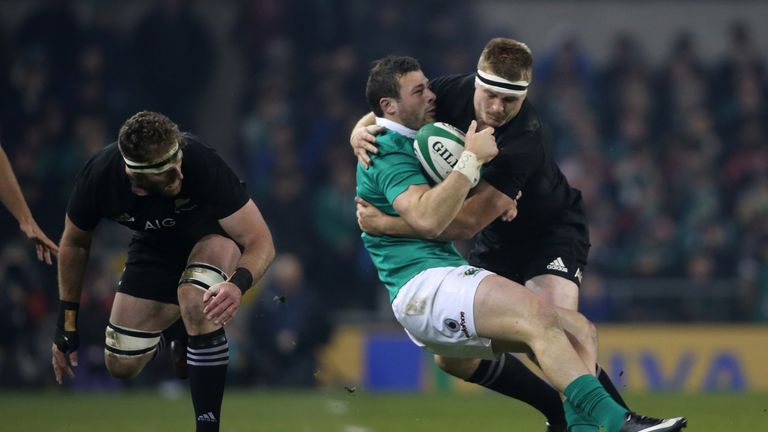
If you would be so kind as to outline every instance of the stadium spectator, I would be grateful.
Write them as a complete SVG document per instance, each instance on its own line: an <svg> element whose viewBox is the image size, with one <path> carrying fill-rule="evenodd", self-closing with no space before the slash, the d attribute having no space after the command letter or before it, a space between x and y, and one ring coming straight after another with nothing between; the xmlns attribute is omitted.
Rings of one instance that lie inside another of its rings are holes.
<svg viewBox="0 0 768 432"><path fill-rule="evenodd" d="M271 270L271 276L259 294L260 298L250 312L247 334L255 341L250 349L249 368L253 369L255 382L262 385L285 387L314 387L316 383L317 361L317 351L329 341L331 330L331 324L325 303L315 295L314 289L305 276L303 266L297 255L286 253L277 256ZM328 299L336 299L334 295Z"/></svg>
<svg viewBox="0 0 768 432"><path fill-rule="evenodd" d="M205 24L192 11L190 3L184 0L163 0L158 6L143 17L134 30L132 44L134 62L131 63L136 69L137 89L142 95L143 106L166 113L173 118L184 128L189 128L196 124L200 100L210 81L215 65L216 58L214 54L212 38Z"/></svg>

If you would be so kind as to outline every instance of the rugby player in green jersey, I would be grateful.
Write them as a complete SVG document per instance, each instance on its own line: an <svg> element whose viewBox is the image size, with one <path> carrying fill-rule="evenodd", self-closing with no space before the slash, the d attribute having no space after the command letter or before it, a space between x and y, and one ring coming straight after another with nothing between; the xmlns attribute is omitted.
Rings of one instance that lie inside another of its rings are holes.
<svg viewBox="0 0 768 432"><path fill-rule="evenodd" d="M477 125L473 120L467 132L465 149L451 174L435 187L430 186L412 149L412 141L417 129L435 118L435 97L417 61L413 58L390 56L375 62L370 72L366 89L366 97L379 125L386 129L377 137L378 153L372 156L373 162L367 169L359 164L357 170L357 195L384 213L402 217L421 238L362 234L363 241L389 293L395 317L416 344L437 355L449 358L478 358L493 359L503 352L525 352L531 354L552 386L563 394L564 408L570 431L597 431L601 425L608 432L675 431L685 426L685 418L653 419L631 413L613 400L594 376L597 353L595 327L579 312L551 306L521 285L480 268L469 266L451 243L440 238L450 238L451 222L458 213L481 166L498 154L492 127L476 133Z"/></svg>

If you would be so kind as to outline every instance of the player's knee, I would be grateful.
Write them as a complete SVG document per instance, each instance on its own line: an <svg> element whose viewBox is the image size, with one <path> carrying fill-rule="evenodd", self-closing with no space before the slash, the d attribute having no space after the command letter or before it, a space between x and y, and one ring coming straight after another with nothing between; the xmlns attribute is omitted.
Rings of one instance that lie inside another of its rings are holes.
<svg viewBox="0 0 768 432"><path fill-rule="evenodd" d="M224 271L213 265L200 262L194 262L188 264L183 272L178 284L178 293L180 297L183 295L187 296L194 295L194 291L187 288L194 287L202 291L206 291L213 285L226 281L228 277Z"/></svg>
<svg viewBox="0 0 768 432"><path fill-rule="evenodd" d="M141 361L140 359L132 358L133 359L120 358L110 353L106 352L105 355L105 365L107 370L112 377L125 380L134 378L140 373L147 361Z"/></svg>
<svg viewBox="0 0 768 432"><path fill-rule="evenodd" d="M202 294L212 286L227 280L227 274L222 270L217 267L210 264L198 262L194 262L187 265L178 283L177 294L182 314L186 321L195 321L203 319L200 303L202 299Z"/></svg>
<svg viewBox="0 0 768 432"><path fill-rule="evenodd" d="M142 370L144 366L155 354L161 336L161 332L146 332L117 326L109 322L105 334L105 365L110 374L114 377L124 379L134 378Z"/></svg>
<svg viewBox="0 0 768 432"><path fill-rule="evenodd" d="M440 369L453 376L463 379L469 378L474 372L480 360L467 358L451 358L435 355L434 358L435 363Z"/></svg>
<svg viewBox="0 0 768 432"><path fill-rule="evenodd" d="M559 318L555 308L541 300L537 300L532 308L531 307L530 315L535 322L533 323L535 328L545 330L562 329Z"/></svg>

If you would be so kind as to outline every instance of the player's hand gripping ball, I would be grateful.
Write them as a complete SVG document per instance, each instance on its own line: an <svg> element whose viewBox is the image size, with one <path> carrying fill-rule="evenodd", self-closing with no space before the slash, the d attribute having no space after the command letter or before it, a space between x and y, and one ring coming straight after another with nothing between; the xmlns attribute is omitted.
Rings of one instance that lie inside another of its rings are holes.
<svg viewBox="0 0 768 432"><path fill-rule="evenodd" d="M440 182L450 174L464 150L465 140L465 133L452 125L442 122L436 122L427 124L420 128L416 135L413 145L415 154L430 179L436 183ZM479 174L472 182L472 187L476 186L480 179Z"/></svg>

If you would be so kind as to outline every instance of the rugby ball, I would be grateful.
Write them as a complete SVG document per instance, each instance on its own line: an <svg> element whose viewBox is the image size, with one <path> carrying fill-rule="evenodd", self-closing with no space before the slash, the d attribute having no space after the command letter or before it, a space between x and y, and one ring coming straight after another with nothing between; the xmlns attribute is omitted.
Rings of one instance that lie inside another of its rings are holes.
<svg viewBox="0 0 768 432"><path fill-rule="evenodd" d="M417 131L413 145L415 154L427 174L435 183L439 183L449 175L456 164L464 149L465 139L465 133L451 125L443 122L427 123ZM472 182L472 188L478 184L480 178L478 175Z"/></svg>

